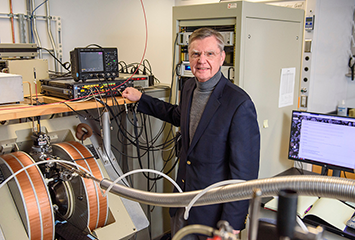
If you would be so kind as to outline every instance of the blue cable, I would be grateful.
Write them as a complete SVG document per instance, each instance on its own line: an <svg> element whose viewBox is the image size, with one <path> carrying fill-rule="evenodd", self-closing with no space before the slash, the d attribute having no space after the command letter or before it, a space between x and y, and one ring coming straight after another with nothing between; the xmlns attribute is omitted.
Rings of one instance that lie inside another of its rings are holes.
<svg viewBox="0 0 355 240"><path fill-rule="evenodd" d="M45 0L45 1L38 5L33 11L31 15L33 17L34 12L45 3L49 0Z"/></svg>

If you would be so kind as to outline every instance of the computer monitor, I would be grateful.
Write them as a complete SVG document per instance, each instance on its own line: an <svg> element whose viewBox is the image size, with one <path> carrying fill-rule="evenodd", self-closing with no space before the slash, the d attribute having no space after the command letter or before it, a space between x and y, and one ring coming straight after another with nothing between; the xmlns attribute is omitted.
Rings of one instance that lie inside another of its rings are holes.
<svg viewBox="0 0 355 240"><path fill-rule="evenodd" d="M292 111L292 118L289 145L288 158L297 161L319 165L325 168L334 170L336 176L340 175L340 171L354 172L355 166L355 118L350 117L299 111Z"/></svg>

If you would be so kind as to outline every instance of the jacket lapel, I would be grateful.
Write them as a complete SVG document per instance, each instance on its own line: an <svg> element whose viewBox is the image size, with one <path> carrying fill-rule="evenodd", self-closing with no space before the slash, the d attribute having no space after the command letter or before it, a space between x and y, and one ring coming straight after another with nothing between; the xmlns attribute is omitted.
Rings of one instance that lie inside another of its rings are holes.
<svg viewBox="0 0 355 240"><path fill-rule="evenodd" d="M182 109L181 116L188 116L182 119L181 126L186 126L181 128L182 132L182 136L184 139L185 140L181 142L187 143L185 145L185 149L187 149L189 148L188 143L189 145L189 131L190 113L192 99L192 95L196 85L195 82L191 87L186 90L186 95L181 97L185 97L183 98L188 99L188 101L185 101L186 106L182 106L181 111Z"/></svg>
<svg viewBox="0 0 355 240"><path fill-rule="evenodd" d="M214 116L220 105L220 101L219 100L222 96L222 94L224 87L226 83L224 77L222 76L211 95L207 103L204 111L202 115L194 136L188 151L187 155L189 155L192 150L206 129L211 120ZM189 118L187 123L188 125L189 123ZM188 111L188 116L190 115ZM189 109L190 111L190 106Z"/></svg>

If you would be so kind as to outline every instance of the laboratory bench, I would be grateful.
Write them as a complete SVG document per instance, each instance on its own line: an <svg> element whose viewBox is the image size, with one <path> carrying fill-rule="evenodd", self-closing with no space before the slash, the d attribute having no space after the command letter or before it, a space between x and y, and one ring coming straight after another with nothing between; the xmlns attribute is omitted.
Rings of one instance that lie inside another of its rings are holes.
<svg viewBox="0 0 355 240"><path fill-rule="evenodd" d="M55 114L68 112L85 110L98 108L99 107L103 107L103 105L94 100L82 101L75 101L65 100L60 98L48 96L41 95L37 97L37 101L34 97L31 105L31 101L28 97L22 102L17 104L5 105L0 105L0 121L12 120L30 117ZM110 106L114 104L122 105L126 102L127 103L133 103L128 100L121 97L115 97L115 101L111 98L105 98L105 103ZM38 102L40 104L35 104Z"/></svg>

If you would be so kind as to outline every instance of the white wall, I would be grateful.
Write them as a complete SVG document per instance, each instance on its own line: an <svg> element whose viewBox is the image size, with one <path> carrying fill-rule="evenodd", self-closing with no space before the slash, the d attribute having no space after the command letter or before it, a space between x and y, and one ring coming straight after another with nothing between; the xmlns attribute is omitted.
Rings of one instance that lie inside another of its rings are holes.
<svg viewBox="0 0 355 240"><path fill-rule="evenodd" d="M95 43L104 47L112 46L119 48L119 60L123 60L127 63L138 62L142 59L145 43L146 36L144 19L140 0L104 0L100 1L78 0L73 1L69 0L53 1L49 0L51 15L61 17L62 25L63 47L63 58L64 62L70 60L69 52L76 47L84 47L91 43ZM167 83L171 83L172 55L172 7L174 4L174 0L142 0L146 12L148 28L148 43L145 58L148 59L152 66L154 75L162 82ZM10 23L9 19L0 19L0 42L5 43L12 42ZM39 31L42 37L42 43L43 47L51 48L48 40L45 34L45 26L44 22L38 21L38 25ZM13 11L15 14L20 13L25 13L25 0L20 1L13 1ZM9 13L9 8L8 1L3 1L0 5L0 13ZM45 9L43 4L36 12L37 15L45 15ZM16 21L16 36L17 42L19 41L17 23ZM37 6L43 2L37 0L35 5Z"/></svg>
<svg viewBox="0 0 355 240"><path fill-rule="evenodd" d="M343 100L349 100L355 98L355 82L350 80L350 78L345 76L348 71L348 63L350 47L350 39L352 28L353 15L355 4L355 0L317 0L315 12L315 26L312 51L313 58L311 66L311 71L309 95L308 111L320 112L324 113L328 112L335 111L338 101ZM352 104L348 101L351 107L355 107L355 102Z"/></svg>

